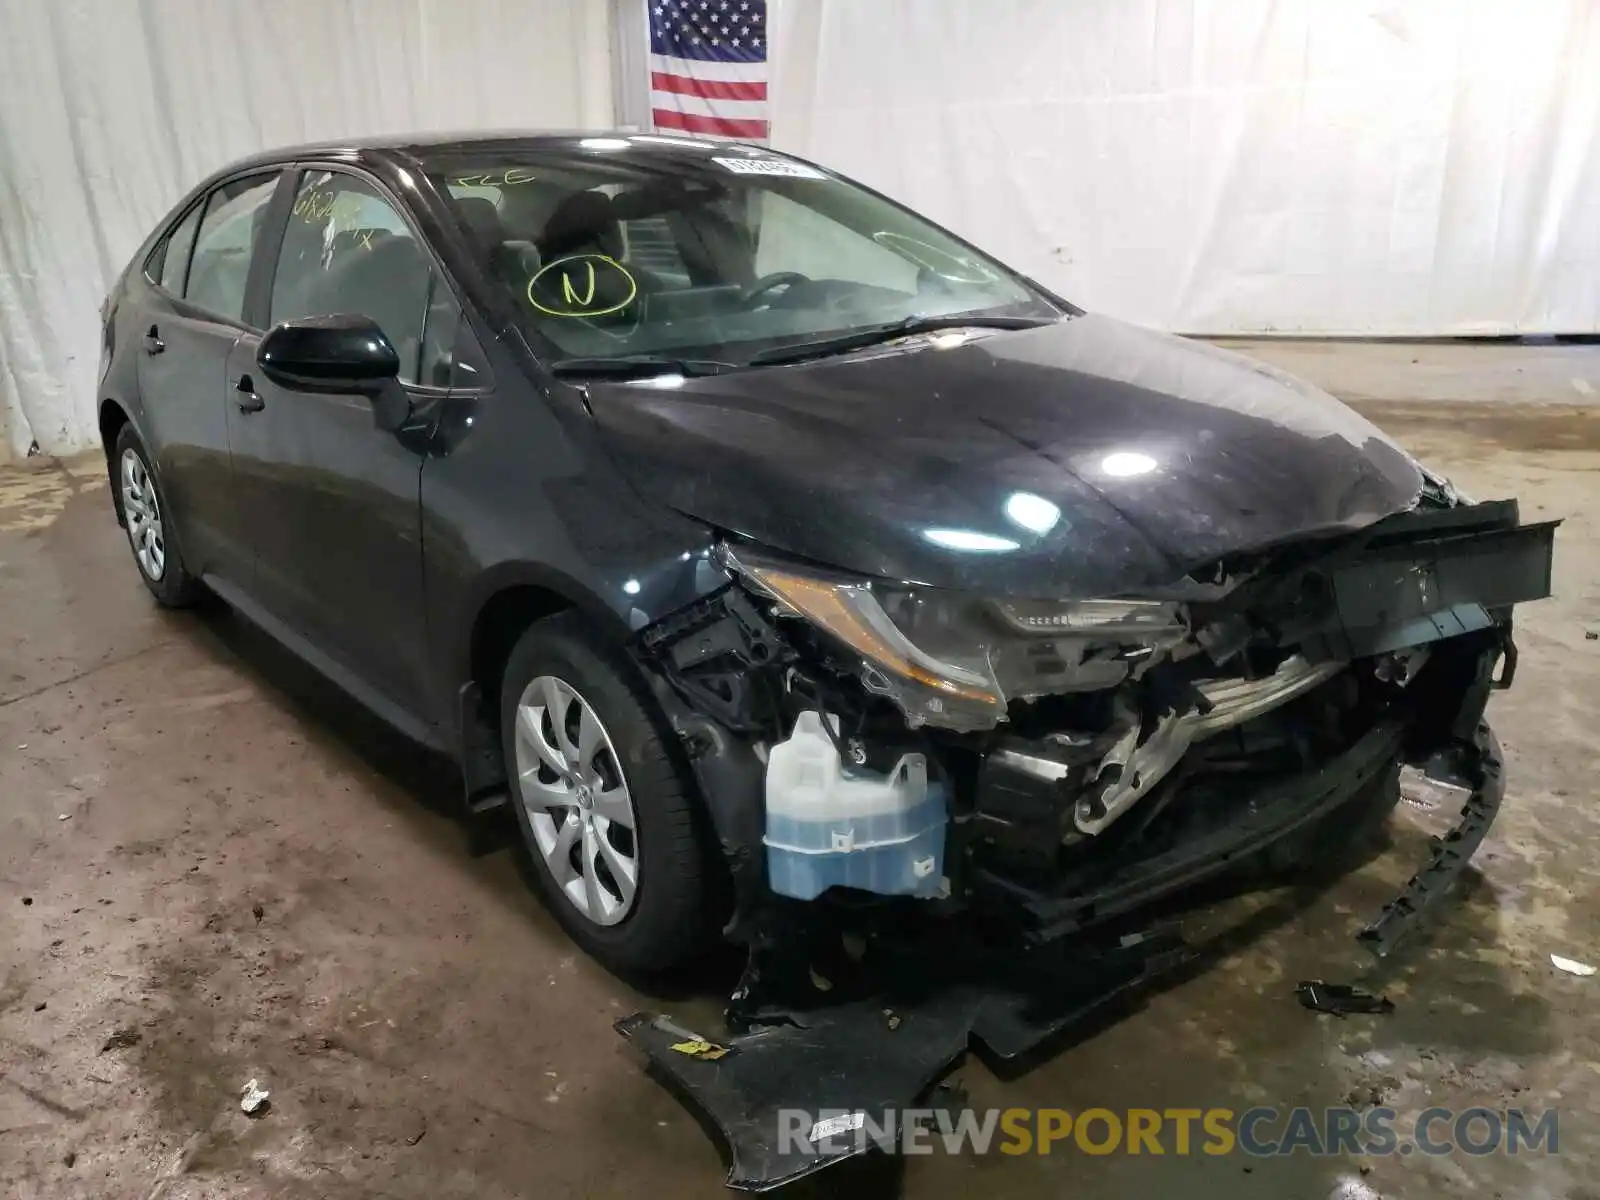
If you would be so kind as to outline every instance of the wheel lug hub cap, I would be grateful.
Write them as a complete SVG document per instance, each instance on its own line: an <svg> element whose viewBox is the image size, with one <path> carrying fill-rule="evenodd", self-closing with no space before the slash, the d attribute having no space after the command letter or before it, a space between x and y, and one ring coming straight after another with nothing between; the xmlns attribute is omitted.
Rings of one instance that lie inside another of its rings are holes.
<svg viewBox="0 0 1600 1200"><path fill-rule="evenodd" d="M580 783L575 790L579 807L587 811L592 808L593 800L592 789L590 785Z"/></svg>

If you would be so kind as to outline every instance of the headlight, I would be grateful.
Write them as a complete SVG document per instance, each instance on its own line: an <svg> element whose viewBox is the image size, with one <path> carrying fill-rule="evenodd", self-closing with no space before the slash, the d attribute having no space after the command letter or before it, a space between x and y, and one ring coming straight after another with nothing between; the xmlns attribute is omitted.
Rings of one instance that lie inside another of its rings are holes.
<svg viewBox="0 0 1600 1200"><path fill-rule="evenodd" d="M913 725L930 724L968 730L991 728L1005 716L1009 699L1114 686L1128 677L1152 648L1180 641L1186 632L1173 605L1141 600L1039 601L997 601L961 593L824 574L742 550L723 550L727 567L864 659L862 682L868 689L894 698Z"/></svg>
<svg viewBox="0 0 1600 1200"><path fill-rule="evenodd" d="M991 727L1005 715L1005 699L989 668L984 646L974 644L972 653L955 660L919 649L891 619L868 581L822 578L797 572L794 568L730 552L726 556L728 566L790 609L862 656L869 665L862 678L868 688L896 697L915 725L925 720L976 728Z"/></svg>
<svg viewBox="0 0 1600 1200"><path fill-rule="evenodd" d="M1176 621L1176 606L1167 603L1143 600L1086 600L1073 603L1046 601L1001 601L996 603L997 610L1008 623L1021 632L1032 633L1057 632L1113 637L1121 636L1136 637L1171 629Z"/></svg>

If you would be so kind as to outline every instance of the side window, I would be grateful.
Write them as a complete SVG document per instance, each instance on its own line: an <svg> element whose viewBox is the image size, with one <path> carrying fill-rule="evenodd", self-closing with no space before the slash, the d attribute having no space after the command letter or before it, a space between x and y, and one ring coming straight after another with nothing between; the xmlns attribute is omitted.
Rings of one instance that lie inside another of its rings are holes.
<svg viewBox="0 0 1600 1200"><path fill-rule="evenodd" d="M490 380L486 358L479 343L447 283L435 270L430 277L429 299L422 337L416 382L433 387L478 388L488 386Z"/></svg>
<svg viewBox="0 0 1600 1200"><path fill-rule="evenodd" d="M469 322L462 320L458 322L451 385L460 388L480 388L490 386L492 381L485 353Z"/></svg>
<svg viewBox="0 0 1600 1200"><path fill-rule="evenodd" d="M461 323L461 312L448 287L436 272L430 279L429 298L421 342L417 381L428 386L447 387L452 386L458 327Z"/></svg>
<svg viewBox="0 0 1600 1200"><path fill-rule="evenodd" d="M312 170L302 175L282 242L272 286L269 320L273 323L310 316L357 313L374 320L400 354L402 381L417 382L434 273L428 258L393 205L364 180L338 172ZM452 307L454 302L440 281L439 293Z"/></svg>
<svg viewBox="0 0 1600 1200"><path fill-rule="evenodd" d="M156 249L147 268L147 274L165 290L175 296L183 297L190 257L204 204L196 203Z"/></svg>
<svg viewBox="0 0 1600 1200"><path fill-rule="evenodd" d="M235 320L242 320L251 255L258 231L277 182L277 173L236 180L213 191L207 199L197 234L183 295L189 302L212 313Z"/></svg>

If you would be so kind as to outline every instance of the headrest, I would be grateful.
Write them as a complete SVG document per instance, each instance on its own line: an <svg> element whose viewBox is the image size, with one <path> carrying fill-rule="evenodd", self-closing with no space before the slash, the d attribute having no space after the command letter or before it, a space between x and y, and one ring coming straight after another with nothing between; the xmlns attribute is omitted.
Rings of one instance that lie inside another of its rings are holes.
<svg viewBox="0 0 1600 1200"><path fill-rule="evenodd" d="M610 197L603 193L585 190L574 193L564 199L550 216L538 241L541 251L548 260L588 244L597 245L603 253L615 256L621 252L620 228Z"/></svg>

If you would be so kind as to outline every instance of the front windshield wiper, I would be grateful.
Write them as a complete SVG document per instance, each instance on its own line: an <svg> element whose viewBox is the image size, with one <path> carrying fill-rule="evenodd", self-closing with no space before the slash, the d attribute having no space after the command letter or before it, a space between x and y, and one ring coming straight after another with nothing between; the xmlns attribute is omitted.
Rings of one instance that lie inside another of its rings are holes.
<svg viewBox="0 0 1600 1200"><path fill-rule="evenodd" d="M952 314L940 316L913 315L894 322L872 326L821 339L778 347L759 352L748 360L750 366L773 365L823 357L865 347L902 336L948 329L971 327L1006 329L1026 329L1054 323L1055 318Z"/></svg>
<svg viewBox="0 0 1600 1200"><path fill-rule="evenodd" d="M741 364L716 360L682 359L650 354L639 354L611 357L575 357L560 359L550 364L550 371L559 377L620 378L646 378L677 373L684 376L701 376L718 374L739 368Z"/></svg>

